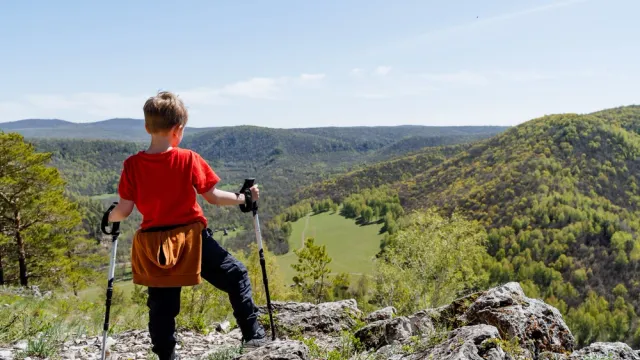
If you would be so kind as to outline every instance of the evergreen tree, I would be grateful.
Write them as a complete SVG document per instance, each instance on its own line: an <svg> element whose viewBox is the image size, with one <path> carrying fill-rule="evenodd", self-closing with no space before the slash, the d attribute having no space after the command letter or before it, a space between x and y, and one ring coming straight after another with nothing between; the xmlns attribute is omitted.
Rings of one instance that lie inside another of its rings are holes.
<svg viewBox="0 0 640 360"><path fill-rule="evenodd" d="M295 283L301 290L303 298L311 300L318 303L327 297L326 291L328 286L325 282L327 275L331 272L328 266L332 260L328 255L324 245L315 245L315 239L310 237L305 240L304 247L293 251L298 256L298 263L290 265L298 273L293 279Z"/></svg>
<svg viewBox="0 0 640 360"><path fill-rule="evenodd" d="M50 243L44 240L53 234L62 234L72 230L82 222L76 205L64 196L64 183L57 169L47 166L52 154L35 152L33 146L25 142L21 135L12 133L0 133L0 211L3 232L12 240L17 257L20 285L28 286L30 277L46 277L51 275L43 265L54 258L55 247L59 242ZM30 264L33 268L29 269Z"/></svg>

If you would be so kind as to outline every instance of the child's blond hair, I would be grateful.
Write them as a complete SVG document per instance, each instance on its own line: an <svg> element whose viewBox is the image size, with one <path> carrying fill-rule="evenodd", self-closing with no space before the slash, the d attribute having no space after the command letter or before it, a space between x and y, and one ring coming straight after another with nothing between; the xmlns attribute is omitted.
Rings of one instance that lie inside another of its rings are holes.
<svg viewBox="0 0 640 360"><path fill-rule="evenodd" d="M146 127L150 133L160 133L169 131L177 125L181 127L187 126L188 114L187 110L181 99L176 95L168 91L160 91L157 95L148 98L143 107Z"/></svg>

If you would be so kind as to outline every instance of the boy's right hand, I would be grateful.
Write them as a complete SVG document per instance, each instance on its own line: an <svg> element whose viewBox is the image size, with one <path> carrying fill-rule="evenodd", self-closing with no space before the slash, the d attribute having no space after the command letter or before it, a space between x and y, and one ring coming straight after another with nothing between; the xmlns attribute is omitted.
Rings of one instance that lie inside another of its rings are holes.
<svg viewBox="0 0 640 360"><path fill-rule="evenodd" d="M257 201L259 198L259 190L257 184L253 186L250 189L253 201Z"/></svg>

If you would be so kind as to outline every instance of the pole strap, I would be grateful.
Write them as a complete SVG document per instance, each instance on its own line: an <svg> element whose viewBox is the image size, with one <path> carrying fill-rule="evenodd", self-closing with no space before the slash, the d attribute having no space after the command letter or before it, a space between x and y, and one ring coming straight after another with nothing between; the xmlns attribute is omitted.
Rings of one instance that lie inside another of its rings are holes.
<svg viewBox="0 0 640 360"><path fill-rule="evenodd" d="M118 237L119 233L120 223L118 222L113 223L110 231L107 231L107 227L109 223L108 219L110 214L119 202L114 202L108 209L104 214L102 220L101 225L101 229L104 234L109 235L113 235L113 242Z"/></svg>

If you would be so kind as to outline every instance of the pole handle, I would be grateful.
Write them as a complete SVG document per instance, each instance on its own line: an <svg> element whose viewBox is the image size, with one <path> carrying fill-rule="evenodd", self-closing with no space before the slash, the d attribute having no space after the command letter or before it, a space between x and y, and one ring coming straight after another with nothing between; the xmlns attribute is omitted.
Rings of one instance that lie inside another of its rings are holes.
<svg viewBox="0 0 640 360"><path fill-rule="evenodd" d="M108 219L109 215L119 202L114 202L108 209L104 214L102 220L101 225L101 229L104 234L109 235L118 236L119 234L120 222L117 222L113 223L110 231L107 231L107 227L109 223Z"/></svg>
<svg viewBox="0 0 640 360"><path fill-rule="evenodd" d="M245 196L249 195L250 197L250 188L254 186L255 182L255 178L246 178L242 187L239 193L244 194ZM257 201L253 201L250 208L249 208L248 204L240 204L239 206L242 212L246 212L253 211L254 215L257 213L258 207Z"/></svg>

